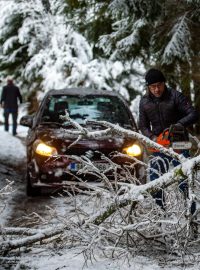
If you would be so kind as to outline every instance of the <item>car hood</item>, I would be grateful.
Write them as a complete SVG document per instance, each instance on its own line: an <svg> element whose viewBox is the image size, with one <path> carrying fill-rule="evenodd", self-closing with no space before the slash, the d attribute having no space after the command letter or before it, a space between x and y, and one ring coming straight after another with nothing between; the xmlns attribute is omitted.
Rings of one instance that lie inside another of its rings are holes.
<svg viewBox="0 0 200 270"><path fill-rule="evenodd" d="M70 154L77 155L84 154L87 150L99 151L103 153L107 154L114 151L119 151L123 148L130 144L134 140L128 140L122 136L110 136L112 135L102 137L97 139L84 138L77 141L77 135L69 134L66 129L62 128L46 128L42 127L37 129L36 137L44 142L57 148L59 154Z"/></svg>

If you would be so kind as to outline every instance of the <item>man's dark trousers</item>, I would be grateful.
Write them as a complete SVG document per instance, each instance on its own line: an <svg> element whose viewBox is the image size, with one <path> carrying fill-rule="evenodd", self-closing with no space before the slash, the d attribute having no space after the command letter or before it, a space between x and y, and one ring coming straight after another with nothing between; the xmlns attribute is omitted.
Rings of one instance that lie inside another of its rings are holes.
<svg viewBox="0 0 200 270"><path fill-rule="evenodd" d="M9 129L9 115L12 114L13 130L12 129L13 135L14 135L18 134L16 133L17 125L17 120L18 114L17 110L10 109L6 109L4 110L5 124L5 131L8 131Z"/></svg>
<svg viewBox="0 0 200 270"><path fill-rule="evenodd" d="M172 164L174 168L175 167L181 164L180 163L180 162L176 160L171 157L159 152L156 152L152 154L153 158L150 162L150 181L152 181L156 179L166 172L168 172L170 164ZM165 206L164 207L165 202L164 193L162 189L160 191L156 192L157 193L153 196L155 199L157 204L164 210ZM183 193L186 198L188 197L188 185L184 180L180 182L179 186L179 190ZM196 203L192 201L191 210L191 215L192 213L193 215L196 210ZM189 151L183 151L182 153L186 158L189 157Z"/></svg>

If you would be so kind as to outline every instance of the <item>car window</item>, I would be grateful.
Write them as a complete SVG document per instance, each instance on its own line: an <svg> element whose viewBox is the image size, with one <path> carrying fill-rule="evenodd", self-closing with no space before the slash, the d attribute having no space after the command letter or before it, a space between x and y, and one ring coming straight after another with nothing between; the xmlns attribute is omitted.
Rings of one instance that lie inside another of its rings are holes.
<svg viewBox="0 0 200 270"><path fill-rule="evenodd" d="M65 110L67 110L71 118L80 124L83 124L85 121L85 119L102 121L103 120L123 126L131 126L131 123L127 109L123 102L117 97L103 96L78 96L57 95L49 97L42 114L42 121L51 122L66 122L59 116L65 115Z"/></svg>

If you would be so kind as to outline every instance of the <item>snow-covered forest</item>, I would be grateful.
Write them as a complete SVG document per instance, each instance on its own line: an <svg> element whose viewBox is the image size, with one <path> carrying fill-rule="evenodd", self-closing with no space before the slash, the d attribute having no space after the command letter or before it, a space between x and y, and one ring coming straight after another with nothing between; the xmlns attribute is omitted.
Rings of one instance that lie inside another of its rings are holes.
<svg viewBox="0 0 200 270"><path fill-rule="evenodd" d="M152 147L177 160L181 165L170 169L168 173L161 175L154 181L140 185L140 179L130 173L130 167L120 168L124 173L118 173L119 167L106 157L103 158L110 164L115 176L115 186L111 185L105 173L97 169L88 158L76 157L78 161L84 164L83 170L98 177L103 186L93 186L88 183L81 182L85 189L75 189L41 201L41 207L45 206L44 214L36 205L34 199L28 200L23 197L21 189L22 182L19 191L14 179L7 180L0 185L0 242L0 268L7 269L85 269L143 269L147 270L158 269L199 269L200 239L199 211L200 195L199 173L200 163L199 148L200 118L189 138L193 143L193 157L186 158L171 149L167 149L137 132L106 122L99 123L105 128L99 131L92 131L74 122L66 112L65 118L76 128L68 133L77 135L78 139L87 138L100 138L106 134L111 137L115 135L136 139L142 143L144 149ZM23 100L29 103L28 111L34 113L34 99L39 102L45 93L52 89L61 89L67 87L88 87L119 92L127 101L136 119L138 115L138 106L140 98L146 89L144 78L145 72L151 67L161 68L167 79L167 84L182 92L191 100L195 108L200 112L200 37L198 33L200 25L200 0L160 0L83 0L0 0L0 79L3 86L8 78L13 78L23 94ZM21 154L20 166L24 168L25 150L25 135L12 139L1 131L2 140L5 145L13 145L14 159L7 148L0 156L0 162L7 163L14 170ZM8 210L20 194L27 204L33 204L33 212L22 213L21 221L9 222L12 210ZM165 189L166 205L165 212L156 204L153 195L161 189ZM146 178L149 170L148 160L135 161L142 167ZM179 184L184 179L187 183L187 195L180 191ZM197 210L193 216L190 210L194 200L197 204Z"/></svg>
<svg viewBox="0 0 200 270"><path fill-rule="evenodd" d="M169 1L160 1L116 0L110 1L94 0L90 1L52 0L32 0L28 1L18 0L0 0L0 7L0 68L2 80L10 74L15 78L23 89L24 95L28 97L53 88L57 89L72 86L87 86L121 92L131 103L144 89L144 82L143 77L145 70L152 66L161 67L166 74L168 83L180 90L194 101L196 107L199 107L199 49L200 45L198 32L200 20L199 0Z"/></svg>

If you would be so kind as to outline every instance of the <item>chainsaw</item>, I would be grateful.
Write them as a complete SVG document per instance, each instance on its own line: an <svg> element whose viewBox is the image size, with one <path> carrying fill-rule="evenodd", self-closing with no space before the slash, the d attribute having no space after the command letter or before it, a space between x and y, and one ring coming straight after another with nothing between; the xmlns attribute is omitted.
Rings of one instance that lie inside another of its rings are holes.
<svg viewBox="0 0 200 270"><path fill-rule="evenodd" d="M191 149L192 145L192 144L188 139L188 134L184 126L180 126L178 127L175 125L171 125L171 126L163 131L157 138L156 142L161 145L167 148L172 148L174 151L179 152ZM159 152L159 150L150 148L152 149L149 150L152 152Z"/></svg>

